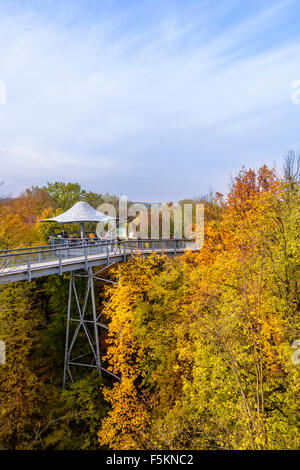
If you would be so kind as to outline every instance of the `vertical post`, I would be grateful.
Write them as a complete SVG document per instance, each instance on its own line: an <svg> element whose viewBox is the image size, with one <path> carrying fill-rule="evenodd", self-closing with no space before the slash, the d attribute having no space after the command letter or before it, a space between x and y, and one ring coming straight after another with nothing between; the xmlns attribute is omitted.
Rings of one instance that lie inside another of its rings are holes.
<svg viewBox="0 0 300 470"><path fill-rule="evenodd" d="M28 282L32 281L31 280L31 262L30 255L28 255Z"/></svg>
<svg viewBox="0 0 300 470"><path fill-rule="evenodd" d="M71 272L69 284L69 292L68 303L67 318L66 333L65 352L64 367L63 384L63 388L65 388L66 380L67 369L69 368L69 353L68 349L69 345L69 336L70 320L71 304L72 292L73 276L73 272Z"/></svg>
<svg viewBox="0 0 300 470"><path fill-rule="evenodd" d="M88 264L87 251L88 247L86 246L84 246L85 263L85 269L88 270Z"/></svg>
<svg viewBox="0 0 300 470"><path fill-rule="evenodd" d="M174 239L174 256L176 256L176 245L177 241L178 240Z"/></svg>
<svg viewBox="0 0 300 470"><path fill-rule="evenodd" d="M126 257L127 245L126 240L123 245L124 249L124 262L126 262Z"/></svg>
<svg viewBox="0 0 300 470"><path fill-rule="evenodd" d="M59 275L62 275L62 257L61 248L59 248Z"/></svg>
<svg viewBox="0 0 300 470"><path fill-rule="evenodd" d="M94 336L96 348L96 363L99 374L101 377L101 365L100 352L99 339L97 321L97 316L95 298L94 286L93 273L92 268L89 268L90 283L91 289L92 304L93 316L94 332Z"/></svg>
<svg viewBox="0 0 300 470"><path fill-rule="evenodd" d="M81 238L84 239L85 237L85 228L84 223L82 223L80 224L81 230Z"/></svg>

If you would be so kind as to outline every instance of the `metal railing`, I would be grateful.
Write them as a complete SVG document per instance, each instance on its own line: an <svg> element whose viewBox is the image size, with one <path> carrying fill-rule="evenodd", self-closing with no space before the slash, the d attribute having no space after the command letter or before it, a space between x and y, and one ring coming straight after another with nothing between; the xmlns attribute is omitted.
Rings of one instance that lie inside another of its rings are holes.
<svg viewBox="0 0 300 470"><path fill-rule="evenodd" d="M178 239L174 240L170 239L161 239L157 240L149 239L132 239L119 241L115 240L105 241L97 239L96 240L76 238L77 239L63 239L56 238L54 243L53 239L50 245L27 247L14 249L0 250L0 267L14 267L26 265L30 271L32 265L58 260L61 266L64 260L81 257L84 257L87 262L89 255L103 255L103 259L118 255L123 255L125 260L127 254L134 253L141 251L156 251L160 252L167 251L175 252L194 248L194 240Z"/></svg>

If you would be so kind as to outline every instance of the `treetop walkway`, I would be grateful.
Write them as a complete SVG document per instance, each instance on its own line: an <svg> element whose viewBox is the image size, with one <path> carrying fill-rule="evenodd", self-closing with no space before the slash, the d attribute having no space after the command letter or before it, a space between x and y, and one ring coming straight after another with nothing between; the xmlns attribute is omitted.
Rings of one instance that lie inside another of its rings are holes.
<svg viewBox="0 0 300 470"><path fill-rule="evenodd" d="M82 269L88 270L90 268L101 265L108 266L114 263L124 262L130 257L137 253L141 253L145 256L149 256L152 252L160 253L164 253L168 256L178 256L183 254L187 250L196 250L194 240L178 239L174 240L168 239L132 239L124 241L111 240L113 241L93 240L82 238L70 239L52 238L50 245L27 247L23 248L2 250L0 252L0 284L24 280L30 281L35 278L68 272L76 271Z"/></svg>
<svg viewBox="0 0 300 470"><path fill-rule="evenodd" d="M69 272L69 291L67 309L65 350L63 384L65 387L67 378L74 382L74 371L78 366L95 369L101 375L103 371L116 379L121 380L110 368L104 367L101 356L99 338L101 329L109 329L109 326L103 323L101 317L104 311L98 311L96 307L94 280L118 284L116 281L101 277L101 273L117 263L121 263L139 253L146 257L150 256L152 252L161 253L172 257L181 255L187 250L200 250L195 240L181 239L156 239L102 240L97 237L85 238L84 223L89 222L101 222L105 223L114 218L97 211L85 202L79 201L70 209L61 215L39 222L74 223L80 223L81 229L81 238L50 237L50 245L8 249L0 251L0 285L18 281L30 281L36 278L52 275L60 275ZM84 297L80 299L78 288L79 278L86 281ZM88 351L82 353L82 338L85 338ZM76 345L81 354L76 353Z"/></svg>
<svg viewBox="0 0 300 470"><path fill-rule="evenodd" d="M0 284L4 284L24 280L29 281L39 277L70 272L66 327L66 335L63 382L64 387L68 378L74 383L74 372L77 367L91 368L96 370L100 376L104 372L118 380L122 379L104 365L101 358L99 337L101 328L108 330L109 326L101 321L104 310L99 313L96 307L94 283L94 279L119 284L115 281L101 277L101 273L116 263L124 262L128 259L139 253L146 257L150 256L152 252L165 254L172 257L181 255L187 250L197 250L195 240L177 239L173 240L167 239L138 239L105 241L97 239L78 238L74 239L52 238L50 245L4 250L0 251ZM84 297L81 303L76 282L77 278L86 278L86 284ZM87 353L76 354L76 344L81 337L85 337L88 349ZM76 272L84 269L85 274ZM92 268L99 266L98 270Z"/></svg>

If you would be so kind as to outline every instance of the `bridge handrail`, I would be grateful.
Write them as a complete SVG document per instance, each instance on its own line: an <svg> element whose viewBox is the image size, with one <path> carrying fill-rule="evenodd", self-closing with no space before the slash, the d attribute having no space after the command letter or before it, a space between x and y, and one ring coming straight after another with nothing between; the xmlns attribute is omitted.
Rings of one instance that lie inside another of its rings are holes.
<svg viewBox="0 0 300 470"><path fill-rule="evenodd" d="M76 242L67 243L73 239L60 239L68 241L65 243L61 242L61 244L54 244L29 247L17 248L13 248L0 250L0 257L4 257L8 254L11 256L15 255L28 254L36 253L41 251L46 252L69 249L71 248L78 247L90 246L92 245L80 243L82 242L77 242L78 239L75 239ZM113 243L115 241L109 241L104 243L102 242L94 242L92 246L99 245L104 245ZM23 252L27 251L27 253Z"/></svg>
<svg viewBox="0 0 300 470"><path fill-rule="evenodd" d="M59 245L60 244L51 244L51 243L47 245L40 245L28 247L12 248L1 249L0 252L0 256L2 256L1 253L6 254L6 253L17 252L21 252L29 250L33 250L36 251L40 249L51 249L55 247L56 250ZM67 244L71 245L72 243L79 245L82 241L91 242L91 238L77 238L73 239L69 238L68 239L60 238L55 238L55 240L60 241L61 246L65 245L64 241L67 241ZM101 242L101 244L110 243L108 244L113 243L114 239L110 240L102 240L98 239L95 243ZM54 237L50 237L50 239L54 239Z"/></svg>
<svg viewBox="0 0 300 470"><path fill-rule="evenodd" d="M15 255L20 255L26 251L28 252L23 254L30 254L39 252L43 249L43 252L48 252L60 250L67 250L71 248L89 246L101 246L110 245L115 243L115 239L111 240L106 240L92 241L89 239L61 239L62 240L61 244L45 245L36 246L28 247L14 248L4 249L0 250L0 257L5 257L8 253L10 256ZM193 239L185 239L183 238L174 240L169 238L151 239L135 239L121 240L120 244L128 243L147 242L162 242L166 241L170 242L174 241L179 242L190 242L195 240ZM81 240L85 240L90 243L85 244L81 242ZM63 240L67 241L66 245ZM79 244L78 240L80 240Z"/></svg>
<svg viewBox="0 0 300 470"><path fill-rule="evenodd" d="M53 258L43 259L43 254L52 253L56 254L55 259L63 257L69 258L73 258L77 256L82 256L76 253L74 255L74 250L82 250L82 254L84 256L97 253L93 253L94 249L100 248L105 252L109 249L105 247L113 248L124 246L123 253L127 248L131 249L137 245L137 250L153 250L157 249L157 244L163 244L158 248L162 250L174 248L175 253L177 249L186 247L187 242L193 242L193 239L166 239L134 239L122 240L116 244L116 240L106 241L93 241L89 240L89 243L84 243L79 239L72 240L72 243L63 243L68 239L62 239L62 243L58 245L46 245L33 247L29 247L16 249L15 253L13 249L7 250L1 250L0 259L6 258L7 266L17 266L21 264L41 262L53 260ZM18 257L21 258L22 262L18 262ZM173 244L170 248L165 245ZM184 246L179 247L184 241ZM80 242L76 244L76 240L80 240ZM66 251L66 257L64 254Z"/></svg>

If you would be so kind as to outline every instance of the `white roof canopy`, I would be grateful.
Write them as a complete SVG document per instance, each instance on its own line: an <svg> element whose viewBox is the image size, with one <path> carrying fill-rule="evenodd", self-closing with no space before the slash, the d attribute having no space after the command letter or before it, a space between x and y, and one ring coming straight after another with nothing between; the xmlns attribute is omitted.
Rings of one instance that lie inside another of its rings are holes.
<svg viewBox="0 0 300 470"><path fill-rule="evenodd" d="M115 218L98 211L85 202L81 201L74 204L74 206L65 212L55 217L48 219L41 220L38 222L56 222L61 224L70 223L80 223L82 224L88 222L107 222L110 220L115 220Z"/></svg>

